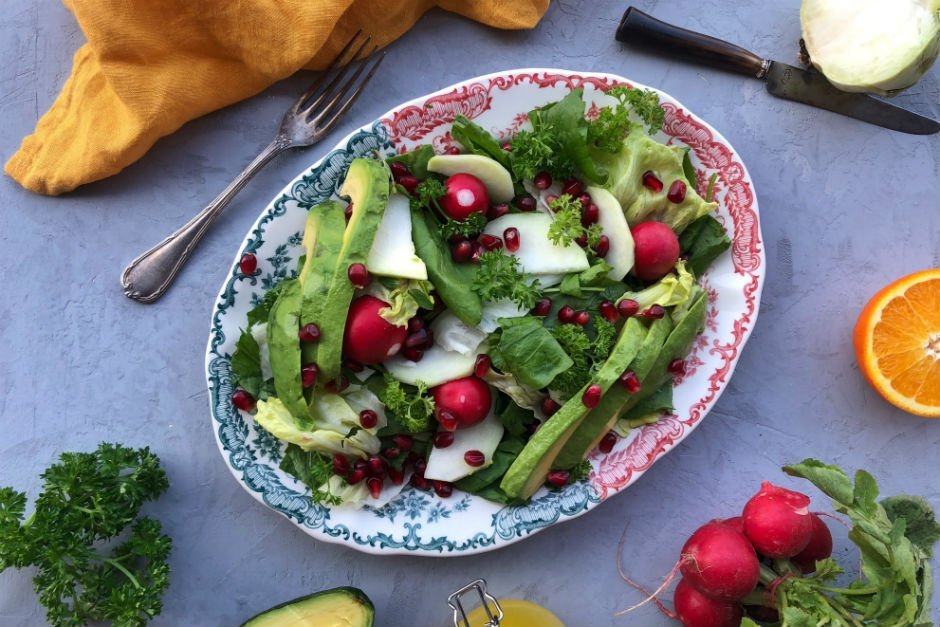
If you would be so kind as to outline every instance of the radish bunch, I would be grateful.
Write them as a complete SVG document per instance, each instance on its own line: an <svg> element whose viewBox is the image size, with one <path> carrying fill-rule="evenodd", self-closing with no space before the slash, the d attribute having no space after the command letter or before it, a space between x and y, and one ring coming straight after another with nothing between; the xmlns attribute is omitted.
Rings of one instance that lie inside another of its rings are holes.
<svg viewBox="0 0 940 627"><path fill-rule="evenodd" d="M764 482L759 492L747 502L740 517L708 522L693 533L682 548L678 567L682 577L674 595L676 617L687 627L736 627L741 623L745 604L765 607L755 608L762 616L771 609L775 582L762 579L762 560L789 560L800 573L815 571L816 560L828 558L832 551L832 537L825 523L809 510L810 500L806 495ZM763 582L763 589L757 588Z"/></svg>

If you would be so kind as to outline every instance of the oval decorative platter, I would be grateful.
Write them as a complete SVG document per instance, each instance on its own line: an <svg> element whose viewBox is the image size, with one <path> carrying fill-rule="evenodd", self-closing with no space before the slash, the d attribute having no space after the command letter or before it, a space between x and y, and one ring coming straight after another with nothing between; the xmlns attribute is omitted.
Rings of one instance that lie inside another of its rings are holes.
<svg viewBox="0 0 940 627"><path fill-rule="evenodd" d="M249 415L237 411L229 400L233 391L230 358L247 313L275 283L292 274L302 253L300 242L308 208L337 193L348 164L355 157L395 154L431 142L440 153L451 144L450 123L462 113L497 136L509 136L527 122L526 111L564 97L573 88L584 87L586 100L619 83L643 87L617 75L546 69L519 69L473 78L396 107L380 118L345 137L331 151L292 181L263 211L240 246L213 308L206 363L212 425L219 448L232 474L253 497L287 517L311 536L369 552L438 556L468 554L496 549L524 538L551 525L577 517L626 488L688 435L707 414L729 381L741 351L756 321L765 265L754 186L740 157L720 134L665 93L659 92L665 113L664 129L655 137L661 142L689 147L701 188L714 174L718 217L734 241L731 249L714 263L702 280L710 298L705 331L698 338L674 394L675 411L654 424L635 429L608 454L595 451L590 458L592 469L589 478L556 492L539 491L526 506L503 506L459 491L446 500L409 487L381 509L330 507L312 503L304 486L278 468L284 445L256 425ZM259 269L248 277L240 271L238 261L246 251L256 254Z"/></svg>

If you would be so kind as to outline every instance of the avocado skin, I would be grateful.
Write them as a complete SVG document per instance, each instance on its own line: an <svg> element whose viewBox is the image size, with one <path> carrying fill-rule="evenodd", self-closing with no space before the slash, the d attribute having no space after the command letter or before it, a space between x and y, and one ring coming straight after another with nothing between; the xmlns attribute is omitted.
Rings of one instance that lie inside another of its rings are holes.
<svg viewBox="0 0 940 627"><path fill-rule="evenodd" d="M301 308L303 295L300 283L296 280L288 280L270 311L267 335L270 351L270 361L277 396L284 404L293 416L302 424L309 425L311 420L303 394L301 375L301 349L298 334L298 320Z"/></svg>
<svg viewBox="0 0 940 627"><path fill-rule="evenodd" d="M349 267L356 262L365 265L389 197L390 183L388 171L382 161L358 158L351 161L341 193L350 197L353 205L352 215L345 229L337 261L322 308L319 321L313 319L320 327L322 335L317 345L316 361L319 371L318 380L324 384L334 380L340 375L342 346L346 319L355 288L348 278Z"/></svg>
<svg viewBox="0 0 940 627"><path fill-rule="evenodd" d="M374 622L374 607L370 599L362 590L352 587L340 587L311 594L291 600L268 609L247 620L241 627L275 627L289 620L294 624L306 627L346 627L372 627ZM346 606L347 614L342 615L343 623L326 623L324 613L331 602L338 607Z"/></svg>
<svg viewBox="0 0 940 627"><path fill-rule="evenodd" d="M633 361L647 332L645 326L636 318L629 318L625 324L609 357L591 382L585 385L539 428L507 471L499 486L510 498L527 500L543 483L557 456L590 410L582 404L582 394L591 383L600 385L605 394L616 381L627 365Z"/></svg>

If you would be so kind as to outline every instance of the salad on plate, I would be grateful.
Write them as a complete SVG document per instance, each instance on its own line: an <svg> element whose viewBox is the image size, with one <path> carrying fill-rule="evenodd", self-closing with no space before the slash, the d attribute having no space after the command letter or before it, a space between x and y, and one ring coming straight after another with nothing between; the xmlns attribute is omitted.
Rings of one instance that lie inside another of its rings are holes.
<svg viewBox="0 0 940 627"><path fill-rule="evenodd" d="M588 108L581 89L527 114L527 121L512 136L498 137L460 115L450 131L455 142L441 155L429 144L388 158L356 158L350 163L339 195L308 210L297 272L271 288L248 314L230 363L237 387L231 402L286 445L280 468L308 487L312 501L329 505L382 507L409 484L447 498L457 489L500 503L525 502L543 486L555 490L587 476L589 454L596 449L607 452L633 427L655 421L672 409L673 379L705 322L707 295L697 280L731 244L721 223L713 217L712 185L698 182L685 148L665 145L651 138L664 121L656 92L615 85Z"/></svg>

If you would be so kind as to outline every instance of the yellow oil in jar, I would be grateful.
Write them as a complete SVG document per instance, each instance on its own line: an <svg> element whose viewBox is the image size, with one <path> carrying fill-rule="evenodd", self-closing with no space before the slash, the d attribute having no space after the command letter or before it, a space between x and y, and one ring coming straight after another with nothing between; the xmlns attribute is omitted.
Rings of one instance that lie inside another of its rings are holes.
<svg viewBox="0 0 940 627"><path fill-rule="evenodd" d="M561 620L548 610L531 602L518 599L501 599L499 603L505 613L499 627L565 627ZM476 608L468 614L469 623L470 627L484 627L487 623L486 611L482 606Z"/></svg>

